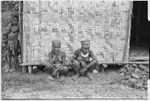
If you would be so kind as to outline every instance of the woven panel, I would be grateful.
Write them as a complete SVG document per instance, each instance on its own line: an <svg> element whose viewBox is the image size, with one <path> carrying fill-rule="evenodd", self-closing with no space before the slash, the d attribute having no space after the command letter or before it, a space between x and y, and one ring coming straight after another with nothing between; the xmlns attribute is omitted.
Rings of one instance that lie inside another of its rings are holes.
<svg viewBox="0 0 150 101"><path fill-rule="evenodd" d="M90 39L91 43L91 49L97 57L99 61L110 62L121 62L125 53L126 36L127 36L129 28L128 23L130 16L131 6L132 2L124 1L113 1L109 2L97 0L92 1L92 0L85 1L77 0L58 0L44 1L24 1L24 20L23 24L24 30L24 49L23 62L29 62L46 61L48 53L51 49L51 41L55 39L61 40L62 44L62 50L66 52L67 57L71 57L76 49L81 47L80 45L80 41L82 38L86 38Z"/></svg>

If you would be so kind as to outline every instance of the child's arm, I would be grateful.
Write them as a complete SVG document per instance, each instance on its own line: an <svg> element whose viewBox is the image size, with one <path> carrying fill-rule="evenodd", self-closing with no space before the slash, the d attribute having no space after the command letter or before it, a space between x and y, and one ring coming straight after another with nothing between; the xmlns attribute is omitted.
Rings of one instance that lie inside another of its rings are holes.
<svg viewBox="0 0 150 101"><path fill-rule="evenodd" d="M10 32L11 31L9 27L9 29L8 32L3 34L2 37L2 46L6 46L6 45L8 42L8 35Z"/></svg>

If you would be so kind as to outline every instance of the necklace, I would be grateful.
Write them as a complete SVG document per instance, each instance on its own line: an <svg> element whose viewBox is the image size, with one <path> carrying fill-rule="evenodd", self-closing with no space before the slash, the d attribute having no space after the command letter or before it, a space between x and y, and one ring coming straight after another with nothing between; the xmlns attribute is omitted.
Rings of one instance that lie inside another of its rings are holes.
<svg viewBox="0 0 150 101"><path fill-rule="evenodd" d="M85 54L84 55L82 51L81 54L81 56L84 57L88 57L89 56L89 52Z"/></svg>

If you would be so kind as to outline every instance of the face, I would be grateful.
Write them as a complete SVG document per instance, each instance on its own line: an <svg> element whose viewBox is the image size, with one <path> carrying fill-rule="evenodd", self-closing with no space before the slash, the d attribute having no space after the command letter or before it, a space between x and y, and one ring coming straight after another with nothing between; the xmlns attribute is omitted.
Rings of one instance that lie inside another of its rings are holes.
<svg viewBox="0 0 150 101"><path fill-rule="evenodd" d="M82 44L81 47L84 54L87 54L85 53L89 52L90 46L90 44Z"/></svg>
<svg viewBox="0 0 150 101"><path fill-rule="evenodd" d="M18 23L18 19L16 18L12 18L11 22L13 23L11 24L17 24Z"/></svg>
<svg viewBox="0 0 150 101"><path fill-rule="evenodd" d="M57 54L57 52L58 54L60 50L60 46L53 46L52 49L53 52Z"/></svg>

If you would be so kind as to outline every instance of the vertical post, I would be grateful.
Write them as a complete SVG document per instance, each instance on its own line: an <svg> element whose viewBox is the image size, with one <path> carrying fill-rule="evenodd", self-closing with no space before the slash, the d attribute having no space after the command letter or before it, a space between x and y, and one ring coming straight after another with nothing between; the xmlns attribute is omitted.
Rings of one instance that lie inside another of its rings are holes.
<svg viewBox="0 0 150 101"><path fill-rule="evenodd" d="M127 25L126 34L126 41L124 49L123 60L123 62L128 62L129 60L129 53L130 43L130 39L131 25L131 17L133 5L133 1L130 1L130 8L128 12L127 11L128 15Z"/></svg>
<svg viewBox="0 0 150 101"><path fill-rule="evenodd" d="M32 72L32 66L28 66L28 70L31 75Z"/></svg>
<svg viewBox="0 0 150 101"><path fill-rule="evenodd" d="M21 26L23 26L22 22L23 24L22 20L23 22L22 18L22 14L23 10L22 12L23 7L22 9L23 5L23 2L21 1L19 1L19 32L20 30L19 35L20 33L19 37L20 35L20 39L21 53L21 63L23 59L22 60L23 54L23 29L22 31L23 27Z"/></svg>

